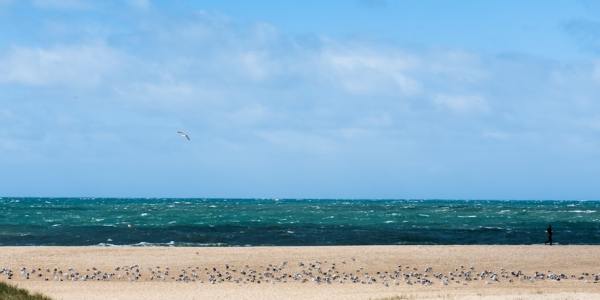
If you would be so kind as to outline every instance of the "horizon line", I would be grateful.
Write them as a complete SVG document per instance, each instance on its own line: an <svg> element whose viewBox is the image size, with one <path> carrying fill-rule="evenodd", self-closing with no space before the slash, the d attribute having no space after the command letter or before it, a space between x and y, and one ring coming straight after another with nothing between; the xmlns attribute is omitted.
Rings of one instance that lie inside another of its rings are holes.
<svg viewBox="0 0 600 300"><path fill-rule="evenodd" d="M549 202L566 201L600 201L600 199L529 199L509 198L505 199L497 198L365 198L359 197L339 198L323 197L325 198L315 197L146 197L136 196L132 197L114 196L0 196L0 200L9 199L30 199L34 198L41 199L110 199L119 200L123 199L146 200L272 200L276 201L285 200L317 200L334 201L338 200L361 201L545 201Z"/></svg>

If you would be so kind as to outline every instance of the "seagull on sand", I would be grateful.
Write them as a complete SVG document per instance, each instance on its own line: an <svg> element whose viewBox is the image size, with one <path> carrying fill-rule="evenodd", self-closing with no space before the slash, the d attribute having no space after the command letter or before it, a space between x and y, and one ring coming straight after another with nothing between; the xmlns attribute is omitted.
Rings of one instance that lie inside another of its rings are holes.
<svg viewBox="0 0 600 300"><path fill-rule="evenodd" d="M180 136L184 137L189 141L191 140L189 136L189 135L182 131L177 131L177 132Z"/></svg>

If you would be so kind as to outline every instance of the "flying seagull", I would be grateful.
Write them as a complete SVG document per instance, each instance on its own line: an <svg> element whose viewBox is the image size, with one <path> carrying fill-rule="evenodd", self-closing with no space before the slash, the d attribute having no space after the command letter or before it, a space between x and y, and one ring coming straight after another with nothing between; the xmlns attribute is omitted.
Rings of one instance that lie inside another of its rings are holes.
<svg viewBox="0 0 600 300"><path fill-rule="evenodd" d="M191 140L189 136L189 135L182 131L177 131L177 132L180 136L184 137L189 141Z"/></svg>

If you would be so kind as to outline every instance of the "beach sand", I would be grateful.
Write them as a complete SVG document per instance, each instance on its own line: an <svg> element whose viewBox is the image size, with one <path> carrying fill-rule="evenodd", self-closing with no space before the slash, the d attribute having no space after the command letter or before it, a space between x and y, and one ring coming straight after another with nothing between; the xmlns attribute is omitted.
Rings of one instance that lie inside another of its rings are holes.
<svg viewBox="0 0 600 300"><path fill-rule="evenodd" d="M0 247L0 280L42 293L57 299L376 299L390 297L401 299L600 299L600 246L334 246L330 247L237 247L215 248L179 247Z"/></svg>

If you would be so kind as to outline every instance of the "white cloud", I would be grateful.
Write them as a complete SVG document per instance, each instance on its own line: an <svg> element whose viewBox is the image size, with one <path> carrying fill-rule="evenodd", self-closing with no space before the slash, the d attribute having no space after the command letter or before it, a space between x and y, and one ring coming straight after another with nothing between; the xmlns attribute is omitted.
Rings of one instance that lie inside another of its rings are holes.
<svg viewBox="0 0 600 300"><path fill-rule="evenodd" d="M140 9L146 9L150 8L151 4L151 1L149 0L128 0L130 5L135 8Z"/></svg>
<svg viewBox="0 0 600 300"><path fill-rule="evenodd" d="M269 63L264 54L258 52L250 51L239 54L239 58L240 64L246 72L251 79L257 80L261 80L267 78L270 74Z"/></svg>
<svg viewBox="0 0 600 300"><path fill-rule="evenodd" d="M92 7L92 3L88 1L80 0L32 0L32 4L37 7L47 9L70 9L68 10L75 9L77 10L82 9L88 9Z"/></svg>
<svg viewBox="0 0 600 300"><path fill-rule="evenodd" d="M216 91L210 88L205 88L198 84L191 82L170 80L154 81L143 82L132 82L114 83L114 96L127 104L141 108L151 110L156 109L166 111L181 111L201 109L207 109L209 105L213 105L218 100L225 98L221 91ZM146 72L141 69L140 72Z"/></svg>
<svg viewBox="0 0 600 300"><path fill-rule="evenodd" d="M450 170L457 157L470 162L489 162L487 157L479 161L468 153L488 153L488 145L501 146L509 156L514 149L549 149L575 157L578 150L560 148L567 137L581 142L579 147L597 150L598 125L600 64L557 62L526 57L502 57L452 49L408 48L383 42L313 36L288 35L265 23L238 23L227 17L203 12L175 16L155 10L151 15L130 13L128 22L116 24L83 18L49 20L53 27L39 28L44 44L0 49L0 107L9 107L10 113L0 110L0 161L22 161L33 157L74 167L84 160L112 160L118 166L132 158L167 165L185 156L186 170L209 172L240 169L212 142L217 140L238 150L231 157L240 162L267 161L276 156L285 158L285 169L295 169L316 156L327 156L320 167L340 171L328 163L335 160L370 165L374 159L390 166L404 160L415 162L405 173L418 175L424 169ZM41 1L37 4L58 8L86 8L83 1ZM170 141L180 128L189 131L195 141L184 146ZM222 162L219 168L208 169L193 163L208 160ZM77 101L64 96L76 93L78 88L91 88ZM119 2L126 10L131 4L143 9L147 2ZM528 156L518 163L524 165L535 156ZM336 171L340 178L350 173ZM27 36L29 28L19 33ZM253 172L268 172L257 168Z"/></svg>
<svg viewBox="0 0 600 300"><path fill-rule="evenodd" d="M439 94L433 98L433 102L438 108L450 111L454 113L477 113L490 111L487 103L483 97L476 95L455 95Z"/></svg>
<svg viewBox="0 0 600 300"><path fill-rule="evenodd" d="M349 92L360 94L366 94L381 91L390 91L404 95L414 95L420 91L420 86L419 82L410 76L410 71L418 67L419 62L416 57L400 52L396 52L388 53L371 49L363 49L346 45L345 47L330 47L325 49L322 53L322 62L326 70L330 71L335 82L336 82Z"/></svg>
<svg viewBox="0 0 600 300"><path fill-rule="evenodd" d="M232 112L228 113L226 118L227 122L231 123L235 123L242 124L242 126L252 126L270 120L274 117L268 109L262 105L250 103Z"/></svg>
<svg viewBox="0 0 600 300"><path fill-rule="evenodd" d="M318 133L294 130L262 130L255 133L258 137L276 147L279 147L297 153L307 153L313 155L327 155L334 154L340 145L332 138Z"/></svg>
<svg viewBox="0 0 600 300"><path fill-rule="evenodd" d="M425 71L434 76L442 76L456 82L463 84L477 83L488 78L488 71L483 65L479 56L473 53L449 49L441 50L428 55L426 67L428 68Z"/></svg>
<svg viewBox="0 0 600 300"><path fill-rule="evenodd" d="M592 75L592 79L595 81L600 84L600 60L598 60L593 63Z"/></svg>
<svg viewBox="0 0 600 300"><path fill-rule="evenodd" d="M487 120L477 119L479 128L497 128L494 132L483 133L484 138L499 139L510 135L513 129L531 123L524 115L538 114L537 105L518 93L516 97L498 98L494 93L516 91L520 81L513 80L515 72L504 65L525 65L522 61L504 61L495 57L483 57L469 52L444 49L408 49L374 42L334 40L321 37L307 40L284 35L271 25L262 23L240 25L225 17L202 12L186 19L175 21L171 20L148 27L129 29L137 37L132 45L127 41L112 45L104 43L54 46L33 48L15 47L0 55L0 83L32 86L95 87L103 91L102 98L122 108L131 110L130 114L144 120L144 114L165 117L167 124L184 124L190 129L211 130L210 134L234 142L244 139L242 132L258 132L264 140L283 147L287 138L292 144L321 143L328 145L317 152L332 152L343 143L369 138L394 139L399 133L418 140L424 131L429 135L466 135L481 138L481 130L467 131L460 123L469 118L440 118L439 111L460 115L485 114L496 120L494 124L486 124ZM521 68L544 75L557 69L534 64ZM565 71L563 85L568 86L573 80L573 75ZM107 29L102 35L110 41L112 32ZM496 118L499 112L507 115L506 119ZM139 44L144 44L144 51L139 51ZM522 104L513 99L525 99ZM477 91L486 91L485 97Z"/></svg>
<svg viewBox="0 0 600 300"><path fill-rule="evenodd" d="M501 141L508 140L511 136L511 134L507 132L501 131L497 131L491 130L493 131L484 131L482 135L486 138L496 140L503 140Z"/></svg>
<svg viewBox="0 0 600 300"><path fill-rule="evenodd" d="M579 120L575 120L575 124L580 127L589 130L600 132L600 116L593 116L591 117L583 118Z"/></svg>
<svg viewBox="0 0 600 300"><path fill-rule="evenodd" d="M44 48L14 47L0 57L0 67L3 71L0 75L0 82L37 86L59 85L66 86L93 86L99 84L108 74L116 69L120 62L119 55L112 49L103 45L92 44L94 45L80 45L58 46Z"/></svg>

